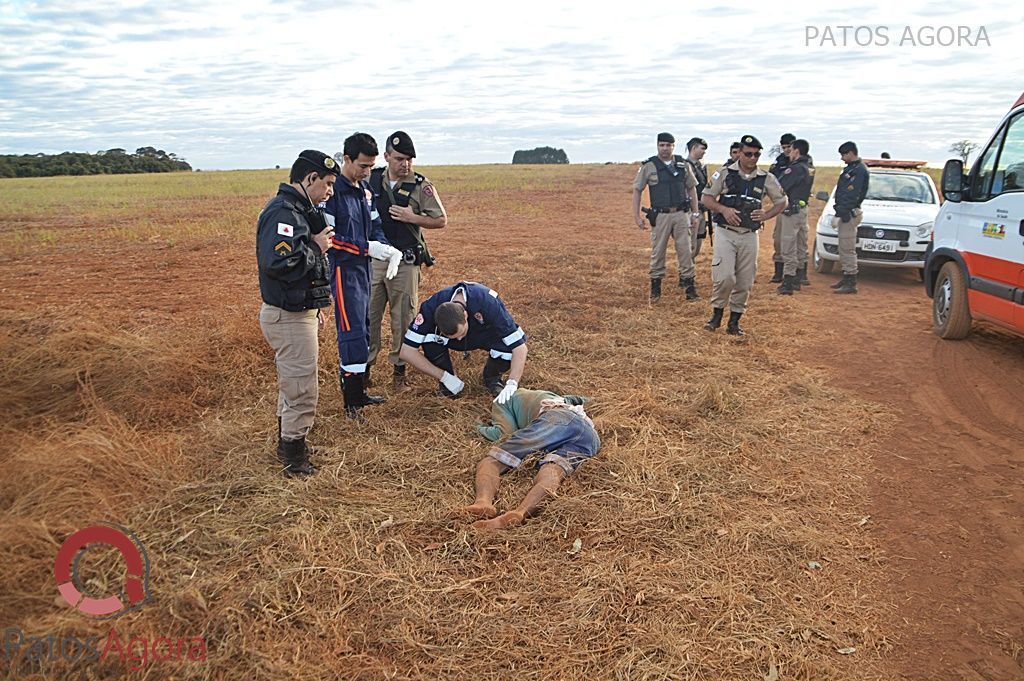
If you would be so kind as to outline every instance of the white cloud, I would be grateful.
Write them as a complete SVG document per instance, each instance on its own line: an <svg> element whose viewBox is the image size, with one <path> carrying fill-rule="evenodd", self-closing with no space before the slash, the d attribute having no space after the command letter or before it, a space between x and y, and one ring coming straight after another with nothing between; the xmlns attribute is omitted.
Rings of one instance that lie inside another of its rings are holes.
<svg viewBox="0 0 1024 681"><path fill-rule="evenodd" d="M681 141L698 134L711 142L710 158L724 157L728 142L749 131L770 145L786 130L808 138L817 159L830 160L838 143L855 138L866 155L886 149L896 155L942 161L951 142L964 137L980 141L1019 93L1017 72L1020 13L1010 1L982 5L912 1L893 5L867 2L855 7L809 2L772 6L759 2L730 2L698 9L667 1L632 6L618 2L559 4L535 0L503 5L461 2L336 2L314 5L263 0L176 3L136 2L114 12L98 11L93 3L0 1L0 153L51 152L151 145L173 151L202 169L286 165L297 150L311 146L334 152L346 135L358 129L382 137L398 127L413 133L423 163L508 162L514 149L545 144L565 147L573 161L632 160L649 154L656 132L670 129ZM992 47L899 46L806 44L806 27L884 26L893 44L904 27L985 26Z"/></svg>

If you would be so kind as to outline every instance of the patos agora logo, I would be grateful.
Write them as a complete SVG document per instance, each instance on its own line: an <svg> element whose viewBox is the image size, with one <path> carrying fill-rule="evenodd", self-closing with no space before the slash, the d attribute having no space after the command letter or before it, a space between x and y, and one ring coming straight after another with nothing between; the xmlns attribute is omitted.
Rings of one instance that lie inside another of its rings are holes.
<svg viewBox="0 0 1024 681"><path fill-rule="evenodd" d="M75 532L64 541L57 554L54 564L54 574L60 594L67 603L89 617L97 619L114 619L139 608L148 600L149 559L142 544L129 529L113 524L96 524ZM79 575L79 566L83 557L99 545L111 546L119 552L127 568L127 575L120 594L98 598L88 594Z"/></svg>

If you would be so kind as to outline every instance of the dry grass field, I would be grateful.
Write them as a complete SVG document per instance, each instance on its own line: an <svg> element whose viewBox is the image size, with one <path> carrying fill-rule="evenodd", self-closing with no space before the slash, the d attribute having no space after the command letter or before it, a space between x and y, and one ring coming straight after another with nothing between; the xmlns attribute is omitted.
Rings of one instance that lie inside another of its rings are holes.
<svg viewBox="0 0 1024 681"><path fill-rule="evenodd" d="M455 402L431 396L433 381L418 374L402 392L380 387L390 400L357 425L342 416L333 326L321 332L321 400L312 437L320 474L302 482L281 477L274 458L276 385L273 358L256 321L255 218L285 170L0 181L0 404L5 445L0 463L0 627L18 627L27 635L106 636L112 623L89 621L59 600L52 572L57 547L75 530L101 520L134 530L151 559L150 602L114 622L123 637L204 637L206 660L159 661L137 654L133 672L117 657L85 665L10 654L2 662L14 678L344 679L853 679L931 678L946 666L937 649L959 635L938 625L926 632L928 599L911 595L932 570L898 544L902 529L879 522L893 507L878 496L926 493L887 487L888 465L917 455L891 443L907 431L908 412L888 404L905 386L883 380L870 390L849 343L862 331L892 345L911 332L927 339L928 301L909 272L867 277L861 296L836 302L820 277L806 295L782 299L770 284L770 237L762 239L761 268L741 340L700 329L710 310L710 244L697 260L701 301L688 304L673 285L654 306L647 301L648 234L634 227L629 212L631 165L545 167L473 166L420 168L434 181L451 216L449 228L428 235L439 264L424 273L421 296L458 280L479 280L498 291L530 338L524 386L589 395L603 446L537 518L504 533L480 534L446 514L471 499L473 468L488 447L472 429L490 410L477 356L455 362L469 393ZM996 623L981 622L971 634L1009 669L1023 661L1019 601ZM985 330L981 341L995 346L1010 386L1023 374L1016 340ZM98 552L82 567L98 594L115 589L118 562ZM507 475L497 505L507 508L527 489L525 470ZM975 574L979 591L994 578L1011 591L1021 571ZM873 317L888 287L901 302L888 316ZM1019 424L1011 421L1001 441L1011 457ZM822 168L815 189L830 189L836 170Z"/></svg>

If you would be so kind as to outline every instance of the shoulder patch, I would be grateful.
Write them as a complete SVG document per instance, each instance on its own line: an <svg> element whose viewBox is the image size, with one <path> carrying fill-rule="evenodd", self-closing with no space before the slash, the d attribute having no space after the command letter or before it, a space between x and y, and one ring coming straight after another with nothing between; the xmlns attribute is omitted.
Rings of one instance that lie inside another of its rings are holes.
<svg viewBox="0 0 1024 681"><path fill-rule="evenodd" d="M432 197L434 194L432 185L428 184L424 184L422 187L422 193L428 196Z"/></svg>
<svg viewBox="0 0 1024 681"><path fill-rule="evenodd" d="M414 320L413 324L413 328L419 328L424 322L424 318L422 313L418 313Z"/></svg>
<svg viewBox="0 0 1024 681"><path fill-rule="evenodd" d="M788 167L785 169L783 174L789 174L792 172L792 168L788 168Z"/></svg>
<svg viewBox="0 0 1024 681"><path fill-rule="evenodd" d="M720 169L719 171L717 171L712 175L712 179L715 180L716 180L720 177L721 173Z"/></svg>
<svg viewBox="0 0 1024 681"><path fill-rule="evenodd" d="M279 221L277 228L277 233L284 236L291 237L294 235L294 228L292 225L285 223L280 223Z"/></svg>
<svg viewBox="0 0 1024 681"><path fill-rule="evenodd" d="M484 324L484 319L482 313L478 312L474 314L474 317L478 323L483 324Z"/></svg>
<svg viewBox="0 0 1024 681"><path fill-rule="evenodd" d="M499 298L497 292L491 289L487 289L489 295L495 298Z"/></svg>
<svg viewBox="0 0 1024 681"><path fill-rule="evenodd" d="M287 242L282 240L275 245L274 250L278 255L282 256L286 255L292 251L292 246Z"/></svg>

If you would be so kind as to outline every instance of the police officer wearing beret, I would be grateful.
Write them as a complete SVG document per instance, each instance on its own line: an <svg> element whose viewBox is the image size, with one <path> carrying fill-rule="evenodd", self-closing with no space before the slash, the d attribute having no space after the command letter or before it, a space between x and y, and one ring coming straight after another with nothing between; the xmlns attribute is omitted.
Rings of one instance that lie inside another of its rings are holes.
<svg viewBox="0 0 1024 681"><path fill-rule="evenodd" d="M780 145L781 151L767 171L781 181L782 175L789 163L789 156L792 142L797 138L792 133L786 133L780 136ZM773 283L779 283L783 281L784 258L783 257L782 236L779 221L776 221L773 230L773 254L774 272L773 276L769 281Z"/></svg>
<svg viewBox="0 0 1024 681"><path fill-rule="evenodd" d="M738 161L742 147L742 144L738 141L731 143L729 151L729 159L723 165L723 167L730 165Z"/></svg>
<svg viewBox="0 0 1024 681"><path fill-rule="evenodd" d="M809 143L802 139L795 139L790 146L789 163L778 178L788 198L788 206L778 217L776 221L781 237L784 272L783 281L777 290L780 294L791 295L796 291L800 291L806 277L808 257L807 247L808 239L807 206L814 179L814 167L809 162Z"/></svg>
<svg viewBox="0 0 1024 681"><path fill-rule="evenodd" d="M716 235L713 252L712 275L714 286L712 297L712 316L703 328L714 332L721 324L724 308L728 304L731 310L726 333L739 336L745 335L738 323L746 310L747 302L756 274L758 245L757 233L765 221L782 212L787 207L787 200L777 179L756 166L763 147L756 137L747 134L741 140L742 146L739 160L713 174L711 182L703 194L703 205L715 213ZM768 211L763 210L763 200L766 193L773 203Z"/></svg>
<svg viewBox="0 0 1024 681"><path fill-rule="evenodd" d="M693 137L687 143L688 156L686 160L695 176L696 182L695 192L699 198L708 182L708 176L707 167L702 162L708 147L707 141L698 137ZM691 244L694 261L701 250L701 246L707 235L708 224L706 219L705 212L698 207L698 213L699 217L697 223L691 225Z"/></svg>
<svg viewBox="0 0 1024 681"><path fill-rule="evenodd" d="M381 328L385 306L390 310L391 344L388 358L393 367L393 381L396 388L404 384L406 365L399 357L405 331L410 325L417 310L421 265L431 266L434 261L420 229L440 229L447 225L447 215L435 188L427 178L412 169L416 153L412 139L406 132L397 131L388 137L384 156L386 167L373 169L369 181L383 225L384 234L390 244L401 252L403 256L396 277L386 279L387 262L377 261L373 262L369 319L370 340L368 364L372 367L382 347Z"/></svg>
<svg viewBox="0 0 1024 681"><path fill-rule="evenodd" d="M834 206L836 215L833 219L833 226L838 232L838 246L840 263L842 270L842 279L832 287L835 293L846 294L857 294L857 279L858 267L856 249L858 228L862 219L861 205L867 193L869 180L869 171L858 155L858 150L855 142L847 141L838 148L841 158L847 165L839 175L834 196Z"/></svg>
<svg viewBox="0 0 1024 681"><path fill-rule="evenodd" d="M331 197L340 168L333 158L320 151L304 150L292 165L288 183L280 184L277 195L267 203L257 219L256 249L262 305L258 317L263 335L274 350L278 377L278 455L288 476L307 476L315 473L305 439L313 423L318 397L317 369L318 353L317 329L326 321L323 313L331 304L329 278L326 255L333 233L318 205Z"/></svg>
<svg viewBox="0 0 1024 681"><path fill-rule="evenodd" d="M689 166L681 156L673 154L675 143L674 138L669 132L658 133L657 140L658 154L647 159L641 166L634 181L632 206L636 225L646 230L645 221L641 214L641 195L645 187L649 187L651 206L655 219L652 225L651 241L652 249L650 262L651 300L657 300L661 295L661 281L665 273L665 259L669 237L674 238L679 272L679 286L685 289L687 301L698 298L694 280L693 252L690 242L691 226L697 223L699 217L696 190L696 180Z"/></svg>

